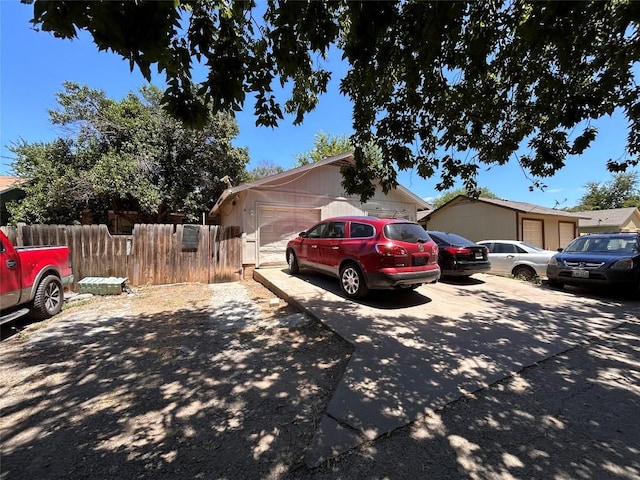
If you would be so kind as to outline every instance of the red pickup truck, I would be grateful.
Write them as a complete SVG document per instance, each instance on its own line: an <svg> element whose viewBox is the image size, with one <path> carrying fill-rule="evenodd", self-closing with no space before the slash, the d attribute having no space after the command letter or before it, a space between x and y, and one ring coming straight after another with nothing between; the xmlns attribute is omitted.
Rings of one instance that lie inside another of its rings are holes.
<svg viewBox="0 0 640 480"><path fill-rule="evenodd" d="M73 276L68 246L49 246L15 247L4 233L0 229L0 325L9 322L30 312L36 317L41 319L50 317L60 312L64 298L64 288L73 282Z"/></svg>

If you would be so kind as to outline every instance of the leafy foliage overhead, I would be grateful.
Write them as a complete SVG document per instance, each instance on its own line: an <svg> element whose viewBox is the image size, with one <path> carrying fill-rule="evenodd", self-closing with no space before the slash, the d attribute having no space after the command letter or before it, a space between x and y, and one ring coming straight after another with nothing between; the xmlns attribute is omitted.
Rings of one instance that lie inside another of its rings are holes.
<svg viewBox="0 0 640 480"><path fill-rule="evenodd" d="M104 92L66 81L63 91L57 94L59 108L49 112L52 123L60 127L65 134L53 142L32 144L23 141L10 146L16 157L11 167L17 175L30 180L24 188L27 194L25 199L8 207L13 222L24 221L31 223L78 223L87 212L95 221L106 222L109 209L124 215L130 211L141 212L145 222L166 223L170 214L181 214L189 221L200 221L202 212L207 212L226 186L220 179L227 175L236 184L246 179L247 150L233 147L230 142L239 132L233 116L223 113L211 114L202 129L188 128L164 112L160 105L162 93L152 85L141 88L142 99L131 93L120 101L107 98Z"/></svg>
<svg viewBox="0 0 640 480"><path fill-rule="evenodd" d="M249 95L259 125L275 126L288 112L298 124L316 106L330 79L325 60L332 45L341 50L350 70L341 81L341 92L352 100L356 166L344 169L346 189L365 198L372 195L372 180L379 179L385 191L396 185L398 170L414 169L425 178L440 174L439 190L451 189L460 178L468 192L477 192L476 177L479 169L516 159L532 179L531 189L543 186L542 180L562 168L568 155L582 155L599 133L592 122L619 109L627 118L628 131L625 153L605 161L613 173L638 164L640 149L640 88L635 81L640 52L639 34L640 2L626 0L577 2L494 0L475 2L384 1L379 2L255 1L242 2L186 0L170 2L126 1L90 2L35 0L32 24L61 38L75 38L78 29L89 31L99 49L113 49L149 78L152 66L165 73L168 87L162 100L171 113L195 126L204 124L210 103L215 111L243 109ZM363 146L373 143L381 150L383 162L371 161ZM283 104L273 91L287 85L291 95ZM196 65L205 66L206 77L197 81L192 74Z"/></svg>

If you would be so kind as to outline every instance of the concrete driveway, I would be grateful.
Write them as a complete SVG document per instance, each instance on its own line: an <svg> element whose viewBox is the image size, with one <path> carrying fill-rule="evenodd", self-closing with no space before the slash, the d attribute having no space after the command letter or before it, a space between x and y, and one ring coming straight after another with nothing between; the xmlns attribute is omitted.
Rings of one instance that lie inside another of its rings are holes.
<svg viewBox="0 0 640 480"><path fill-rule="evenodd" d="M306 456L306 465L315 466L358 445L401 427L461 397L507 377L523 369L601 335L624 322L636 319L640 313L640 302L601 298L568 292L552 290L547 287L496 276L479 274L466 281L426 285L413 292L382 291L373 293L361 301L348 300L343 296L335 279L311 273L292 276L284 269L258 269L254 275L257 280L319 320L354 345L355 349L348 367L329 404Z"/></svg>

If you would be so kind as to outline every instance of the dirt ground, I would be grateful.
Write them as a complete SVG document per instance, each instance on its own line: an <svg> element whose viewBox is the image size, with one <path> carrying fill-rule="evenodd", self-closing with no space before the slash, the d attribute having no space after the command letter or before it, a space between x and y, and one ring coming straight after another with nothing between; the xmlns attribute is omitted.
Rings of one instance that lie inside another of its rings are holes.
<svg viewBox="0 0 640 480"><path fill-rule="evenodd" d="M212 478L238 479L279 478L304 470L303 458L324 409L349 360L352 347L312 319L304 317L257 282L246 281L220 286L195 284L141 288L118 296L96 297L67 304L62 313L48 321L28 324L2 341L0 381L1 434L0 479L127 478L207 479Z"/></svg>

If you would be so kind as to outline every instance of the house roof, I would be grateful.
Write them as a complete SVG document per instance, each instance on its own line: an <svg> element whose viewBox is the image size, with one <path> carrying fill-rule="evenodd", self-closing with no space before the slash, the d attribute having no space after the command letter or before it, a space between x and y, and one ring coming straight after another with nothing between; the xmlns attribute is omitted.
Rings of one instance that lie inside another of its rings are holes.
<svg viewBox="0 0 640 480"><path fill-rule="evenodd" d="M464 198L475 201L494 205L514 211L525 213L531 213L556 216L567 217L574 219L579 218L586 218L578 212L571 212L544 207L528 203L483 197L474 200L470 197L463 195L458 195L434 211L440 210L445 207L454 202ZM429 212L430 214L434 212Z"/></svg>
<svg viewBox="0 0 640 480"><path fill-rule="evenodd" d="M574 212L583 216L579 221L579 227L594 227L615 226L619 226L627 223L636 211L640 217L640 211L635 207L629 207L625 208Z"/></svg>
<svg viewBox="0 0 640 480"><path fill-rule="evenodd" d="M574 218L581 216L575 212L571 212L544 207L529 203L481 197L479 200L486 203L490 203L524 213L532 213L548 215L571 217Z"/></svg>
<svg viewBox="0 0 640 480"><path fill-rule="evenodd" d="M5 193L5 192L19 187L19 186L27 181L26 179L20 177L0 175L0 193Z"/></svg>
<svg viewBox="0 0 640 480"><path fill-rule="evenodd" d="M322 160L298 167L276 174L261 178L255 181L246 183L226 189L220 196L212 208L209 214L212 216L217 214L221 207L228 199L236 194L249 189L256 188L269 183L287 180L291 177L300 176L311 170L327 165L345 166L349 165L353 165L353 152L347 152L342 154L326 158ZM427 209L432 207L428 203L403 186L398 185L396 189L416 203L418 209Z"/></svg>
<svg viewBox="0 0 640 480"><path fill-rule="evenodd" d="M417 220L419 221L423 219L429 215L434 210L430 209L425 209L427 210L421 210L417 212Z"/></svg>

